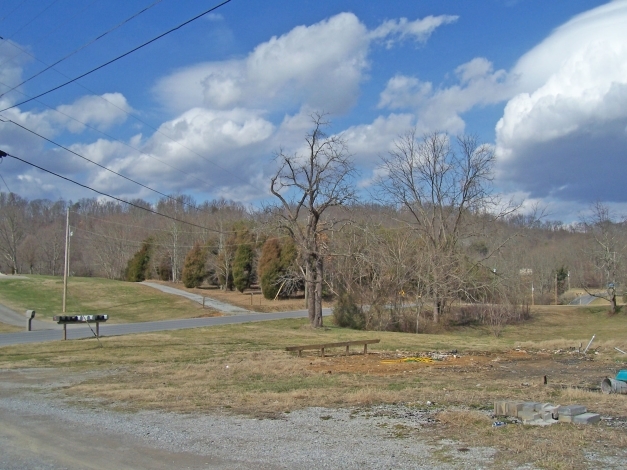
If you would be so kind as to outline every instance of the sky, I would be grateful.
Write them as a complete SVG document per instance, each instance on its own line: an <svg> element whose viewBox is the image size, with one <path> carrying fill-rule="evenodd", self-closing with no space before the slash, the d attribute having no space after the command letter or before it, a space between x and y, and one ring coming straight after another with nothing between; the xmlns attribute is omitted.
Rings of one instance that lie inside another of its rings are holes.
<svg viewBox="0 0 627 470"><path fill-rule="evenodd" d="M439 131L453 135L474 134L495 150L494 191L522 203L527 210L539 204L551 220L576 221L595 202L604 202L618 214L627 214L627 192L621 165L627 163L627 1L455 0L390 0L385 2L357 0L234 0L76 81L29 102L23 103L126 53L222 3L218 0L0 0L0 150L104 193L127 200L141 198L154 202L161 196L145 187L167 194L188 194L198 202L225 197L257 208L270 201L269 182L276 169L276 152L299 152L312 125L311 113L328 113L330 135L342 135L358 171L354 184L366 199L373 178L398 136L413 128L420 134ZM11 191L29 199L74 200L99 194L10 157L0 162L0 191ZM108 171L103 166L142 184L138 185Z"/></svg>

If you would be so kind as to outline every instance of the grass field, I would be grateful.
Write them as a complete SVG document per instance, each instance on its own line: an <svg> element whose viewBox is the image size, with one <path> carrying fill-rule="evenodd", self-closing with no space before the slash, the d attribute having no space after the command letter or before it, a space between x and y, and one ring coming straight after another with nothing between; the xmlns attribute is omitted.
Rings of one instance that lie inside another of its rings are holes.
<svg viewBox="0 0 627 470"><path fill-rule="evenodd" d="M492 446L501 450L494 463L529 464L542 468L587 468L585 453L608 454L627 446L627 395L603 395L597 390L601 379L627 367L627 357L613 348L627 349L627 319L624 313L608 317L606 307L536 307L530 322L506 327L498 339L486 328L460 328L435 335L353 331L334 327L328 318L324 329L311 329L305 320L286 320L128 336L6 347L0 349L0 369L52 368L65 376L76 377L74 383L57 391L72 398L73 402L125 410L158 409L182 412L208 412L219 410L263 417L310 406L367 406L379 403L404 403L416 408L433 410L439 422L425 434L399 428L399 439L451 439L468 446ZM497 399L516 399L563 404L580 403L597 413L622 418L623 427L556 425L545 428L514 426L495 430L487 413ZM311 351L300 357L285 351L285 346L361 339L380 338L382 342L369 348L369 354L343 355L343 349L329 350L324 358ZM125 283L111 284L117 303L141 301L136 288L121 299ZM432 350L450 354L432 362L399 362L400 358L424 355ZM56 282L52 278L39 278L22 286L22 300L26 290ZM576 352L580 345L585 347L594 333L596 337L587 355ZM107 290L107 282L99 281L100 289ZM169 307L159 303L161 311L168 312ZM149 290L147 299L159 293ZM150 314L149 308L135 318Z"/></svg>
<svg viewBox="0 0 627 470"><path fill-rule="evenodd" d="M180 297L165 294L153 288L139 284L98 278L81 278L71 277L68 283L68 294L66 304L67 313L85 314L100 313L109 314L111 323L122 323L163 320L175 318L190 318L216 314L210 309L203 309L201 305ZM60 277L28 275L26 279L9 279L3 278L0 282L0 303L20 312L29 309L36 309L38 318L51 320L53 316L62 313L63 281Z"/></svg>

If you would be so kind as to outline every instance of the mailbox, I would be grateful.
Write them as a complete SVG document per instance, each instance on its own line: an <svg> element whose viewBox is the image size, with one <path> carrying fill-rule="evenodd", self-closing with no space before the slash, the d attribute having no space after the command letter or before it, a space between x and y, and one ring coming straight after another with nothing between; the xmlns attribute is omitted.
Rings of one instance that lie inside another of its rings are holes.
<svg viewBox="0 0 627 470"><path fill-rule="evenodd" d="M36 313L35 310L26 310L27 323L26 325L27 331L31 331L32 324L32 320L34 319Z"/></svg>

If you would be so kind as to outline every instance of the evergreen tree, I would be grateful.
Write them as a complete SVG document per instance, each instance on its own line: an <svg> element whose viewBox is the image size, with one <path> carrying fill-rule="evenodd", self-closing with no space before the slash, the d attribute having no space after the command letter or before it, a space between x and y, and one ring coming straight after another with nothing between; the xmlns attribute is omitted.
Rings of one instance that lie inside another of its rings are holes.
<svg viewBox="0 0 627 470"><path fill-rule="evenodd" d="M238 245L233 263L233 283L235 287L239 292L243 292L246 288L250 287L252 281L253 271L252 272L253 265L254 253L251 245L247 243Z"/></svg>
<svg viewBox="0 0 627 470"><path fill-rule="evenodd" d="M281 273L281 247L277 238L272 238L267 240L263 246L258 266L258 273L262 292L265 298L271 300L275 298L278 292L279 287L279 280Z"/></svg>
<svg viewBox="0 0 627 470"><path fill-rule="evenodd" d="M206 277L206 268L205 268L207 256L207 252L206 248L201 246L200 243L196 243L192 249L187 254L184 263L182 274L182 281L186 288L195 288L200 286Z"/></svg>
<svg viewBox="0 0 627 470"><path fill-rule="evenodd" d="M143 282L149 275L149 267L152 250L153 239L149 236L143 243L140 249L128 262L125 272L125 280L132 282Z"/></svg>

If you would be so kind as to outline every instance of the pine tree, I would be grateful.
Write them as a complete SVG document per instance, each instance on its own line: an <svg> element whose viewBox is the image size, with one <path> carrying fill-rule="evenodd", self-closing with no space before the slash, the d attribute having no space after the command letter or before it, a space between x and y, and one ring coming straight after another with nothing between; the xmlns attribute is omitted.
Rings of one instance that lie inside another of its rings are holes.
<svg viewBox="0 0 627 470"><path fill-rule="evenodd" d="M152 251L152 247L153 241L152 237L148 237L142 244L140 249L128 262L125 272L125 277L127 281L134 282L143 282L149 275L149 267Z"/></svg>
<svg viewBox="0 0 627 470"><path fill-rule="evenodd" d="M206 248L201 246L200 243L196 243L192 249L187 254L184 263L182 274L182 281L186 288L195 288L200 286L206 277L206 268L205 268L207 256L207 252Z"/></svg>
<svg viewBox="0 0 627 470"><path fill-rule="evenodd" d="M253 272L252 273L254 254L251 244L245 243L242 244L238 245L233 263L233 283L235 287L239 292L242 292L251 285Z"/></svg>
<svg viewBox="0 0 627 470"><path fill-rule="evenodd" d="M279 279L281 275L281 247L277 238L272 238L267 240L263 246L258 266L258 273L262 292L265 298L271 300L275 298L278 292L279 286Z"/></svg>

